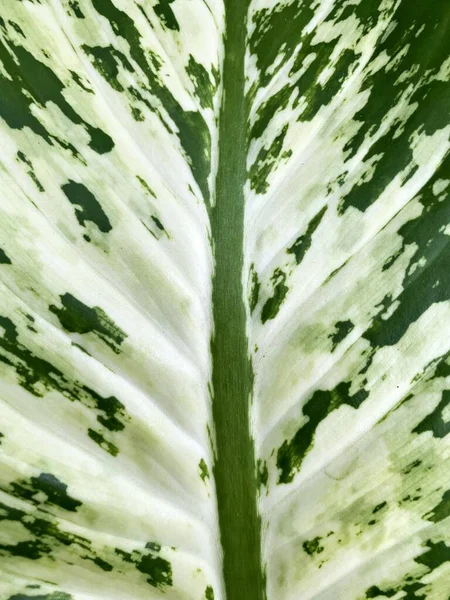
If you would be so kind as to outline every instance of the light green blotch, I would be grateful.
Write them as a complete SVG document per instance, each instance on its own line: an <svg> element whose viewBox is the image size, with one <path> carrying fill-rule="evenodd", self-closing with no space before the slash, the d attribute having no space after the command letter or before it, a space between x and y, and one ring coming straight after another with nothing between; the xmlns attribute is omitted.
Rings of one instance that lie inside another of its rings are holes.
<svg viewBox="0 0 450 600"><path fill-rule="evenodd" d="M200 476L204 483L205 482L207 481L205 480L210 478L209 470L207 465L203 458L199 461L199 466Z"/></svg>

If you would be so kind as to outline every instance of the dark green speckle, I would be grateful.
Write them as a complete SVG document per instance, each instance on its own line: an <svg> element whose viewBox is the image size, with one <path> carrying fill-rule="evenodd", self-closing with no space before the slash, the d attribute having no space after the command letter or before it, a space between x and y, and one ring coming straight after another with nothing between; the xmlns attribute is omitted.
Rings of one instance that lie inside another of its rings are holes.
<svg viewBox="0 0 450 600"><path fill-rule="evenodd" d="M322 538L318 536L314 538L315 539L305 541L302 545L303 548L306 553L310 555L319 554L323 552L324 548L320 543Z"/></svg>
<svg viewBox="0 0 450 600"><path fill-rule="evenodd" d="M384 501L379 504L375 506L372 512L374 514L378 512L387 506L387 502L385 501Z"/></svg>

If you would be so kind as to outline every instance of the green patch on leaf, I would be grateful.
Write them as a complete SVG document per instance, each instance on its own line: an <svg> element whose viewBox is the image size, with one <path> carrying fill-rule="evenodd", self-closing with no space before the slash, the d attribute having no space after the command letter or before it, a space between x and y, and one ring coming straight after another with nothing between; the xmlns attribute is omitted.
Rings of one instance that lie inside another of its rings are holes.
<svg viewBox="0 0 450 600"><path fill-rule="evenodd" d="M269 474L267 465L266 461L264 461L260 459L258 459L257 464L257 483L260 490L262 486L267 487Z"/></svg>
<svg viewBox="0 0 450 600"><path fill-rule="evenodd" d="M113 570L113 566L101 558L99 557L94 557L93 561L99 568L106 572L109 572Z"/></svg>
<svg viewBox="0 0 450 600"><path fill-rule="evenodd" d="M444 178L450 167L450 156L449 154L421 191L420 200L423 210L419 217L409 220L397 232L403 239L402 251L411 246L414 251L402 282L402 291L396 299L397 306L386 319L386 310L393 301L392 297L375 317L372 324L364 334L374 348L397 344L409 327L414 323L434 304L450 300L450 272L448 268L448 247L450 239L445 230L450 220L450 202L437 199L433 192L434 184Z"/></svg>
<svg viewBox="0 0 450 600"><path fill-rule="evenodd" d="M136 177L139 182L142 186L152 197L156 199L157 197L155 193L144 179L138 175L136 175Z"/></svg>
<svg viewBox="0 0 450 600"><path fill-rule="evenodd" d="M306 553L310 555L319 554L323 552L324 548L320 543L322 538L318 536L314 538L315 539L305 541L302 545L303 548Z"/></svg>
<svg viewBox="0 0 450 600"><path fill-rule="evenodd" d="M371 586L366 592L366 597L367 599L376 598L379 596L384 596L389 598L396 595L398 593L396 589L391 589L381 590L379 587L375 586Z"/></svg>
<svg viewBox="0 0 450 600"><path fill-rule="evenodd" d="M375 514L387 506L387 502L385 501L382 502L376 506L374 508L372 512L374 514Z"/></svg>
<svg viewBox="0 0 450 600"><path fill-rule="evenodd" d="M158 240L161 236L161 234L164 234L167 238L171 238L170 237L164 226L158 217L154 215L151 215L151 218L157 229L158 234L156 236Z"/></svg>
<svg viewBox="0 0 450 600"><path fill-rule="evenodd" d="M112 456L116 457L119 453L119 448L111 442L105 439L104 435L97 431L93 430L90 427L88 430L88 435L91 439L93 441Z"/></svg>
<svg viewBox="0 0 450 600"><path fill-rule="evenodd" d="M110 22L112 28L116 34L126 40L129 46L131 59L143 73L146 78L145 86L149 92L156 96L164 107L177 129L177 133L182 147L191 165L193 174L205 199L208 200L210 195L208 180L211 168L210 162L211 156L211 135L203 116L197 111L185 111L158 75L160 64L154 56L147 53L140 33L131 17L125 12L121 10L110 0L93 0L93 5L96 11ZM161 0L153 7L156 13L168 29L178 30L178 23L170 6L173 0ZM132 93L144 102L144 98L137 87L132 87ZM154 110L151 104L149 109Z"/></svg>
<svg viewBox="0 0 450 600"><path fill-rule="evenodd" d="M74 598L69 594L61 591L51 592L52 593L41 595L43 594L35 595L19 594L15 594L7 599L10 600L71 600Z"/></svg>
<svg viewBox="0 0 450 600"><path fill-rule="evenodd" d="M115 397L104 398L92 389L75 381L70 380L62 371L50 362L32 352L25 346L19 342L19 337L16 326L9 318L0 316L0 362L14 369L18 378L19 385L35 396L40 398L44 397L47 391L54 390L58 391L62 397L72 402L77 401L86 407L100 413L96 415L97 421L110 431L122 431L128 418L124 405ZM105 440L102 433L89 429L89 436L106 450L115 455L118 451L116 447Z"/></svg>
<svg viewBox="0 0 450 600"><path fill-rule="evenodd" d="M154 587L159 588L163 588L167 586L172 586L172 571L170 563L161 557L150 554L149 555L143 556L137 564L136 568L141 572L148 575L147 582Z"/></svg>
<svg viewBox="0 0 450 600"><path fill-rule="evenodd" d="M48 473L42 473L37 477L31 477L30 480L20 480L11 484L12 494L24 500L30 501L37 505L53 505L70 512L76 512L77 508L83 504L81 502L71 497L67 492L68 486L53 475Z"/></svg>
<svg viewBox="0 0 450 600"><path fill-rule="evenodd" d="M214 600L214 591L212 587L208 585L205 591L205 595L204 596L205 600Z"/></svg>
<svg viewBox="0 0 450 600"><path fill-rule="evenodd" d="M75 206L75 213L78 221L83 228L87 221L94 223L102 233L107 233L112 230L112 226L108 218L101 205L92 193L82 184L70 180L65 184L61 188L71 204Z"/></svg>
<svg viewBox="0 0 450 600"><path fill-rule="evenodd" d="M450 516L450 490L447 490L443 495L441 501L432 509L431 513L423 517L428 520L436 523L441 521L445 519Z"/></svg>
<svg viewBox="0 0 450 600"><path fill-rule="evenodd" d="M80 19L84 19L85 17L82 11L81 10L78 0L69 0L69 6L73 12L74 16Z"/></svg>
<svg viewBox="0 0 450 600"><path fill-rule="evenodd" d="M268 179L271 173L278 167L281 160L289 158L291 152L282 153L283 143L287 133L288 127L286 124L267 149L266 147L261 148L255 161L250 168L249 175L251 189L258 194L263 194L267 191L269 186Z"/></svg>
<svg viewBox="0 0 450 600"><path fill-rule="evenodd" d="M425 565L430 571L430 572L436 569L446 562L450 562L450 546L447 546L444 541L436 542L429 540L425 543L428 550L415 559L417 563Z"/></svg>
<svg viewBox="0 0 450 600"><path fill-rule="evenodd" d="M263 324L268 320L273 319L277 315L289 289L285 283L286 281L286 274L281 269L276 268L271 278L273 285L273 295L264 303L261 313L261 320Z"/></svg>
<svg viewBox="0 0 450 600"><path fill-rule="evenodd" d="M21 162L27 165L28 168L27 173L30 177L36 186L39 192L43 192L45 191L43 186L40 182L35 173L33 165L31 161L22 151L17 151L17 159Z"/></svg>
<svg viewBox="0 0 450 600"><path fill-rule="evenodd" d="M444 411L450 403L450 391L446 390L442 393L441 400L434 410L428 415L413 429L413 433L421 434L430 430L435 438L443 438L450 433L450 421L444 419Z"/></svg>
<svg viewBox="0 0 450 600"><path fill-rule="evenodd" d="M90 137L89 145L96 153L103 154L112 151L114 143L110 136L100 129L94 127L82 118L65 98L64 93L65 86L51 69L32 55L28 50L9 41L7 46L0 41L0 59L3 69L0 79L0 85L3 92L0 99L0 115L12 129L23 129L27 127L51 145L57 142L61 147L71 149L73 154L79 158L78 152L69 143L54 136L50 133L32 110L34 104L44 106L50 102L56 105L73 124L83 126Z"/></svg>
<svg viewBox="0 0 450 600"><path fill-rule="evenodd" d="M299 471L304 458L313 446L316 431L320 423L333 411L344 405L348 405L356 409L361 405L368 396L368 392L362 389L350 396L350 383L342 382L334 389L330 391L317 390L303 408L303 415L308 417L308 421L301 427L290 441L284 441L277 454L277 466L280 471L278 483L283 484L289 483L293 480L295 473Z"/></svg>
<svg viewBox="0 0 450 600"><path fill-rule="evenodd" d="M170 563L162 557L157 555L160 549L159 544L156 549L147 545L146 548L152 550L148 554L141 551L135 551L131 553L116 548L115 553L121 557L123 561L135 565L136 569L147 576L147 582L154 587L162 590L173 585L172 572L172 568Z"/></svg>
<svg viewBox="0 0 450 600"><path fill-rule="evenodd" d="M0 248L0 264L12 264L12 262L3 249Z"/></svg>
<svg viewBox="0 0 450 600"><path fill-rule="evenodd" d="M60 296L62 306L61 309L52 304L48 309L57 316L61 324L67 331L80 334L93 333L103 340L116 354L120 354L120 346L127 337L126 333L117 326L100 307L89 307L67 292L66 294Z"/></svg>
<svg viewBox="0 0 450 600"><path fill-rule="evenodd" d="M450 547L441 541L435 542L428 540L424 546L428 549L413 560L418 564L423 565L427 568L426 572L419 575L408 575L403 582L385 589L375 585L367 589L365 596L368 599L380 597L392 597L400 593L404 594L400 597L410 600L418 600L427 596L422 593L430 580L428 576L425 582L423 581L424 575L427 576L446 562L450 562Z"/></svg>
<svg viewBox="0 0 450 600"><path fill-rule="evenodd" d="M196 61L194 57L190 54L188 63L186 70L190 78L193 83L196 95L199 99L201 107L213 109L213 101L216 90L216 85L211 80L210 76L204 66Z"/></svg>
<svg viewBox="0 0 450 600"><path fill-rule="evenodd" d="M408 464L407 467L403 470L404 474L409 474L414 469L418 467L422 464L422 460L421 459L417 459Z"/></svg>
<svg viewBox="0 0 450 600"><path fill-rule="evenodd" d="M157 4L153 7L155 13L159 18L165 27L171 30L175 31L179 31L179 25L177 21L174 13L170 5L173 4L174 0L158 0Z"/></svg>
<svg viewBox="0 0 450 600"><path fill-rule="evenodd" d="M344 321L339 321L335 323L335 331L328 336L332 342L332 351L334 351L337 346L354 328L354 324L349 320Z"/></svg>
<svg viewBox="0 0 450 600"><path fill-rule="evenodd" d="M249 303L250 311L252 314L258 303L260 288L260 283L258 279L258 275L256 271L253 262L250 268L250 285L251 283L249 298Z"/></svg>
<svg viewBox="0 0 450 600"><path fill-rule="evenodd" d="M127 58L123 53L112 46L91 46L83 45L82 47L84 51L90 58L95 68L106 81L117 91L123 91L124 88L118 79L119 71L119 65L123 68L132 73L133 67Z"/></svg>
<svg viewBox="0 0 450 600"><path fill-rule="evenodd" d="M312 242L312 236L320 224L327 209L327 206L324 206L309 223L306 232L302 236L298 237L294 243L287 251L288 254L294 254L297 265L301 263Z"/></svg>

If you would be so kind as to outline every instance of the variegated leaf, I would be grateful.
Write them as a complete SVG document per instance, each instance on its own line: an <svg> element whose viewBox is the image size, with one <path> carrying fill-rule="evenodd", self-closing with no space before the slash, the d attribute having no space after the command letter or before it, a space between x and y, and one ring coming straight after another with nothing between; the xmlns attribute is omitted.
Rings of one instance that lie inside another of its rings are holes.
<svg viewBox="0 0 450 600"><path fill-rule="evenodd" d="M450 327L449 231L450 217L450 8L441 0L340 0L224 0L4 0L0 9L0 391L0 600L65 600L165 598L176 600L359 600L376 598L448 600L450 592L450 473L449 469Z"/></svg>

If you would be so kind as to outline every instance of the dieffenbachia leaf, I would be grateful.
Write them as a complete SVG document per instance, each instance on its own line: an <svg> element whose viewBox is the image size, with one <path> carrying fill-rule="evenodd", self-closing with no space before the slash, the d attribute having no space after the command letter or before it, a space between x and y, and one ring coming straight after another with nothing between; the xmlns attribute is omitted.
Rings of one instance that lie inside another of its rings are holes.
<svg viewBox="0 0 450 600"><path fill-rule="evenodd" d="M450 7L442 0L276 0L2 0L0 14L0 600L170 599L175 600L363 600L373 598L448 600L450 592L450 82Z"/></svg>

